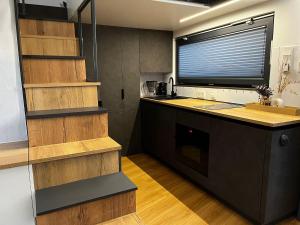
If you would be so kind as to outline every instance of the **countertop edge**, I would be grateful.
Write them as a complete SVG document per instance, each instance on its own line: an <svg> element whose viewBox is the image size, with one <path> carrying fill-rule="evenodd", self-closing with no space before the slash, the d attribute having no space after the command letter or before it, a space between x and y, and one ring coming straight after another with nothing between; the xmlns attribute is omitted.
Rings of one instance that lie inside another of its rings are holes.
<svg viewBox="0 0 300 225"><path fill-rule="evenodd" d="M168 101L157 100L146 98L140 98L140 100L145 101L151 102L164 105L167 106L189 110L195 112L203 113L228 119L231 119L243 122L251 123L252 124L259 125L271 128L275 128L293 125L296 125L300 123L300 116L298 120L288 122L276 123L278 124L272 123L264 122L252 119L239 117L234 115L228 115L210 110L208 110L181 105L177 105L170 103L166 102ZM265 112L266 114L270 114L271 113ZM192 99L194 98L190 98L188 99ZM210 100L205 100L208 101Z"/></svg>

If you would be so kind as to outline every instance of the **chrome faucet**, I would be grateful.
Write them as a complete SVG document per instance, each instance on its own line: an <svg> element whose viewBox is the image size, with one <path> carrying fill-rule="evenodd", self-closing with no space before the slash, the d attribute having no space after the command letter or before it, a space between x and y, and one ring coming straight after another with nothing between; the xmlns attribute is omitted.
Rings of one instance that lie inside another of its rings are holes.
<svg viewBox="0 0 300 225"><path fill-rule="evenodd" d="M174 81L173 77L170 77L169 80L169 85L171 81L172 85L171 83L172 86L170 87L172 87L171 94L172 97L175 97L177 95L174 91Z"/></svg>

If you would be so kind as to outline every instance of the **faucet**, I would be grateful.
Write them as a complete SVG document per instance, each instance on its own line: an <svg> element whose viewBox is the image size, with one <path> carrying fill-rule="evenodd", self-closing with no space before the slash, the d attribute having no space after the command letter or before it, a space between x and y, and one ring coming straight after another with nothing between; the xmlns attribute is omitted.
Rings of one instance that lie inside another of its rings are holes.
<svg viewBox="0 0 300 225"><path fill-rule="evenodd" d="M170 77L169 80L169 85L171 81L172 85L171 83L172 86L170 87L172 87L171 96L174 97L177 95L174 91L174 81L173 77Z"/></svg>

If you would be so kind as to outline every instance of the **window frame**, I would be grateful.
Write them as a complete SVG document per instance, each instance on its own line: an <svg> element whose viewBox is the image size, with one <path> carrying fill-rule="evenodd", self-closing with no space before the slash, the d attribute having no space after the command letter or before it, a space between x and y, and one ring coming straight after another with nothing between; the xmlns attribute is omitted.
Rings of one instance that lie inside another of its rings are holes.
<svg viewBox="0 0 300 225"><path fill-rule="evenodd" d="M176 38L176 51L175 55L176 59L176 85L212 86L237 87L252 87L256 86L260 84L264 84L269 85L270 75L270 65L271 49L273 37L274 21L274 13L269 13L267 14L249 18L203 31L183 36ZM179 77L179 59L178 55L179 51L179 46L190 44L213 39L217 38L223 35L227 35L236 32L246 31L246 30L259 28L260 27L266 27L266 41L265 56L264 73L262 78L252 77L209 77L211 78L203 77L204 78L199 77L197 78ZM249 24L248 21L253 21L253 24Z"/></svg>

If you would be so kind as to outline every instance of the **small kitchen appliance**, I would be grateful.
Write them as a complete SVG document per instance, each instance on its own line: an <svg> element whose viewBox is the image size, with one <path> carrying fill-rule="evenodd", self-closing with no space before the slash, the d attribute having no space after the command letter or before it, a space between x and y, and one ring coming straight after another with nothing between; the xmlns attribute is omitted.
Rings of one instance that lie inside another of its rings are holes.
<svg viewBox="0 0 300 225"><path fill-rule="evenodd" d="M167 83L163 82L159 82L157 87L156 94L156 95L165 96L167 95Z"/></svg>
<svg viewBox="0 0 300 225"><path fill-rule="evenodd" d="M157 81L146 81L143 85L142 89L143 95L144 96L155 96L156 94L157 85Z"/></svg>

